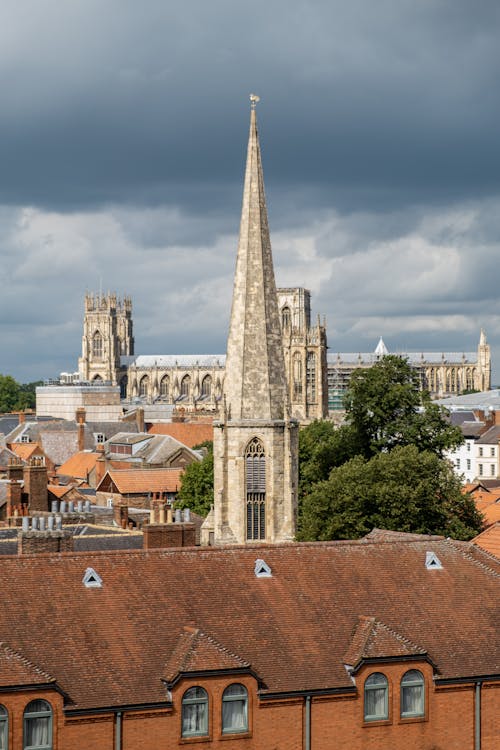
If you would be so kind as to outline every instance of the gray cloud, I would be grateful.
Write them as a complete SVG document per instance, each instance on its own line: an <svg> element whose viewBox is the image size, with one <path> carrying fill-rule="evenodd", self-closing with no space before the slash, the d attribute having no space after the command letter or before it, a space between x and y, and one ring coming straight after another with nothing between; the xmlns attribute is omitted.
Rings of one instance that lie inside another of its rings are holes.
<svg viewBox="0 0 500 750"><path fill-rule="evenodd" d="M332 350L367 350L383 335L397 348L471 349L476 346L480 325L485 325L496 348L500 330L495 271L500 231L500 153L498 147L500 52L498 46L500 9L494 1L438 0L416 4L413 0L284 2L257 0L252 5L194 0L174 5L158 1L78 0L62 5L54 0L2 4L0 11L0 82L3 88L0 127L0 331L1 371L9 371L23 379L52 375L76 365L81 333L82 298L86 288L108 287L134 295L138 352L224 351L240 204L248 117L247 94L253 89L262 96L259 118L278 283L310 286L315 308L327 316Z"/></svg>

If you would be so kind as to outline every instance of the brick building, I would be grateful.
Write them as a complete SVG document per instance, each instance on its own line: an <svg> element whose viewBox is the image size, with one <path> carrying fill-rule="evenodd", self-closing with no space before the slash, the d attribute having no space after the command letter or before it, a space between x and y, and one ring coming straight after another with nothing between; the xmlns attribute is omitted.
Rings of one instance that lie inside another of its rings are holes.
<svg viewBox="0 0 500 750"><path fill-rule="evenodd" d="M249 750L386 750L406 747L421 750L497 750L500 736L500 633L499 628L500 561L474 545L436 538L385 533L380 537L351 542L116 552L88 552L8 556L2 559L2 601L0 625L0 746L14 750L28 747L68 750L83 747L114 750L153 750L187 746Z"/></svg>

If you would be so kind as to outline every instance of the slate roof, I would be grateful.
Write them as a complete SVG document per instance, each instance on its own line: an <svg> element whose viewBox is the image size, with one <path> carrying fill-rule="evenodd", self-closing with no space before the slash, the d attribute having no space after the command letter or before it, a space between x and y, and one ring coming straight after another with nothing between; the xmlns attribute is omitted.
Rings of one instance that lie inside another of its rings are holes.
<svg viewBox="0 0 500 750"><path fill-rule="evenodd" d="M491 427L480 436L476 442L479 444L491 444L495 445L499 443L500 437L500 425L495 425Z"/></svg>
<svg viewBox="0 0 500 750"><path fill-rule="evenodd" d="M187 446L191 448L205 441L213 441L213 424L194 423L187 422L185 423L160 423L151 425L149 429L149 433L159 435L169 435Z"/></svg>
<svg viewBox="0 0 500 750"><path fill-rule="evenodd" d="M353 684L343 664L361 617L374 618L376 653L383 653L386 636L392 652L395 638L414 645L436 665L437 679L500 674L500 562L473 544L425 538L421 541L308 543L250 547L198 548L121 552L99 552L3 557L2 562L2 606L0 610L0 639L8 639L11 648L52 676L69 697L69 708L93 708L167 701L164 680L166 668L179 646L179 637L185 626L197 629L229 653L246 662L261 681L262 694L335 688L352 690ZM87 567L92 567L103 580L102 588L86 588L81 582ZM262 558L271 567L272 577L258 578L254 575L255 558ZM442 570L426 570L426 552L433 551L442 563Z"/></svg>

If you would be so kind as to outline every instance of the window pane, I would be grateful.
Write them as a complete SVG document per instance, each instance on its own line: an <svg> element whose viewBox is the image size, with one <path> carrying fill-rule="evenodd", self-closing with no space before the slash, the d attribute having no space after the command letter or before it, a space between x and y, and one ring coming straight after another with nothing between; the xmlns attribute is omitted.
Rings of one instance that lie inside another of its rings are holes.
<svg viewBox="0 0 500 750"><path fill-rule="evenodd" d="M8 728L6 712L5 714L2 713L0 720L0 750L7 750L7 732Z"/></svg>
<svg viewBox="0 0 500 750"><path fill-rule="evenodd" d="M401 683L401 716L423 716L425 711L424 692L424 679L422 673L417 670L409 670L403 677Z"/></svg>
<svg viewBox="0 0 500 750"><path fill-rule="evenodd" d="M204 735L208 734L208 697L206 691L200 687L194 687L187 690L183 697L182 704L182 736L200 735Z"/></svg>
<svg viewBox="0 0 500 750"><path fill-rule="evenodd" d="M49 746L50 742L50 717L41 717L37 718L28 718L25 723L25 748L43 748Z"/></svg>
<svg viewBox="0 0 500 750"><path fill-rule="evenodd" d="M364 698L364 712L365 720L378 720L388 718L388 687L387 678L381 673L374 673L368 677L365 683Z"/></svg>
<svg viewBox="0 0 500 750"><path fill-rule="evenodd" d="M222 731L226 733L247 731L248 727L248 709L247 690L242 684L234 684L225 689L223 696L222 715Z"/></svg>

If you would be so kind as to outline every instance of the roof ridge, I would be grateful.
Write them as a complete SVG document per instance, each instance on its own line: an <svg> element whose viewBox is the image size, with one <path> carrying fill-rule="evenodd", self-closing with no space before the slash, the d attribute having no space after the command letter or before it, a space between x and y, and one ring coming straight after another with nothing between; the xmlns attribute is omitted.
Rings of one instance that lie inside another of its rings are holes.
<svg viewBox="0 0 500 750"><path fill-rule="evenodd" d="M408 638L398 631L395 630L382 621L377 619L378 618L374 618L375 624L383 628L398 640L403 642L409 646L422 652L423 653L427 653L427 651L417 644Z"/></svg>
<svg viewBox="0 0 500 750"><path fill-rule="evenodd" d="M47 678L49 682L55 682L55 678L40 667L32 662L26 657L22 654L11 647L4 641L0 641L0 647L3 651L19 660L26 666L43 676Z"/></svg>
<svg viewBox="0 0 500 750"><path fill-rule="evenodd" d="M205 638L207 640L218 650L237 660L241 662L243 666L249 666L249 662L248 662L237 654L231 651L214 638L198 628L196 634L195 632L195 637Z"/></svg>
<svg viewBox="0 0 500 750"><path fill-rule="evenodd" d="M474 544L472 540L468 542L461 542L458 540L447 539L450 545L455 547L462 552L463 556L472 563L486 572L496 578L500 578L500 572L491 568L485 563L475 557L476 554L484 555L489 557L493 560L498 561L497 557L488 552L478 545ZM466 545L465 550L461 545ZM472 549L475 554L471 554Z"/></svg>

